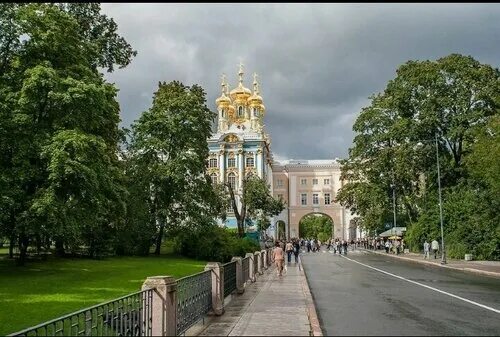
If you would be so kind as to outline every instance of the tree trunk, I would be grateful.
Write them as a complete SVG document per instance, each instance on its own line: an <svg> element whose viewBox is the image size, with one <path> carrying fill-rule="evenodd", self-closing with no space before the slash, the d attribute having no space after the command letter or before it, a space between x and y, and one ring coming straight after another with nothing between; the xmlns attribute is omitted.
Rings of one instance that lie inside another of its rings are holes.
<svg viewBox="0 0 500 337"><path fill-rule="evenodd" d="M17 263L19 266L23 266L25 263L27 254L27 250L29 241L27 237L23 234L22 233L19 237L19 242L18 240L20 255L19 253L19 258L17 262Z"/></svg>
<svg viewBox="0 0 500 337"><path fill-rule="evenodd" d="M242 238L245 236L244 229L244 219L240 217L240 218L237 219L238 233L239 237Z"/></svg>
<svg viewBox="0 0 500 337"><path fill-rule="evenodd" d="M12 259L13 259L14 255L13 256L14 250L15 241L15 237L13 234L10 238L9 249L9 258Z"/></svg>
<svg viewBox="0 0 500 337"><path fill-rule="evenodd" d="M63 242L62 238L58 237L55 241L55 249L56 255L61 257L65 255L64 243Z"/></svg>
<svg viewBox="0 0 500 337"><path fill-rule="evenodd" d="M164 226L163 221L160 226L160 228L157 239L156 240L156 248L154 254L156 255L160 255L161 245L164 232Z"/></svg>

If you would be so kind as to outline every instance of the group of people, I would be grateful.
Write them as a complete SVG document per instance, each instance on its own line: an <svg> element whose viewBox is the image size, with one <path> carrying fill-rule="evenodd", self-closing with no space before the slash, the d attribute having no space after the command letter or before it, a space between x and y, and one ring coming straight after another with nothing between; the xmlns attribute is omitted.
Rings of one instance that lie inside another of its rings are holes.
<svg viewBox="0 0 500 337"><path fill-rule="evenodd" d="M434 239L430 244L429 244L426 239L423 245L424 251L424 259L429 259L429 255L431 248L434 255L434 259L437 259L437 255L439 250L439 245L438 241Z"/></svg>
<svg viewBox="0 0 500 337"><path fill-rule="evenodd" d="M293 254L295 263L299 263L300 244L298 239L292 238L294 239L289 240L286 242L283 240L275 242L275 246L273 250L273 258L275 262L277 268L277 272L278 276L282 276L283 274L285 258L285 252L287 256L287 263L290 264Z"/></svg>

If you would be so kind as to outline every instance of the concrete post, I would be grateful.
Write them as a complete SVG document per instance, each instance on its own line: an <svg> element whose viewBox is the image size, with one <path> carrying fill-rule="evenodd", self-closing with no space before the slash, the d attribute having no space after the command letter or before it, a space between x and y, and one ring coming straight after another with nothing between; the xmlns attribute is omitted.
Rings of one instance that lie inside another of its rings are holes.
<svg viewBox="0 0 500 337"><path fill-rule="evenodd" d="M148 277L142 286L142 290L153 289L157 290L153 292L152 307L152 336L176 336L177 314L177 305L176 290L177 282L174 277L166 276L154 276L152 277Z"/></svg>
<svg viewBox="0 0 500 337"><path fill-rule="evenodd" d="M251 282L255 282L256 280L254 272L254 262L255 264L254 254L252 253L246 253L245 257L249 257L249 278Z"/></svg>
<svg viewBox="0 0 500 337"><path fill-rule="evenodd" d="M255 252L255 258L257 265L257 275L261 275L262 273L262 266L261 253L262 252L259 251Z"/></svg>
<svg viewBox="0 0 500 337"><path fill-rule="evenodd" d="M267 250L262 250L261 253L263 264L263 269L267 269L268 268L267 257Z"/></svg>
<svg viewBox="0 0 500 337"><path fill-rule="evenodd" d="M243 276L242 262L242 258L240 257L233 257L231 261L236 261L236 277L237 293L240 294L244 293Z"/></svg>
<svg viewBox="0 0 500 337"><path fill-rule="evenodd" d="M224 279L223 268L220 262L208 262L204 269L206 271L211 269L212 281L212 292L211 290L212 298L212 309L209 314L220 316L224 313Z"/></svg>

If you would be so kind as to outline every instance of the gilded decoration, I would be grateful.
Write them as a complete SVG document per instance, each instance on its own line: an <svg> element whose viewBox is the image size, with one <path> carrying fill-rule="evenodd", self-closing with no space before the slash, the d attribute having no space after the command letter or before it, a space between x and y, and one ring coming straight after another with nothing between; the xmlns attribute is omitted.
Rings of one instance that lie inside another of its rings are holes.
<svg viewBox="0 0 500 337"><path fill-rule="evenodd" d="M229 168L227 170L227 174L225 175L228 175L230 173L235 173L237 177L238 175L238 168L234 167Z"/></svg>
<svg viewBox="0 0 500 337"><path fill-rule="evenodd" d="M233 158L235 155L235 153L233 152L229 152L228 155L229 158Z"/></svg>
<svg viewBox="0 0 500 337"><path fill-rule="evenodd" d="M214 167L208 169L209 176L210 175L214 173L218 173L219 171L219 169L217 168L212 168Z"/></svg>
<svg viewBox="0 0 500 337"><path fill-rule="evenodd" d="M231 143L238 142L239 140L239 139L236 135L232 134L228 135L224 138L224 141Z"/></svg>

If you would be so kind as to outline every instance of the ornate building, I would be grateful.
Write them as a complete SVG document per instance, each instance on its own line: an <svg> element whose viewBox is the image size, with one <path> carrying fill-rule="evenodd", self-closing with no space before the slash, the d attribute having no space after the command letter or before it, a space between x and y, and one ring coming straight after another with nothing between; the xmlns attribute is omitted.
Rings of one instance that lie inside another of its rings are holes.
<svg viewBox="0 0 500 337"><path fill-rule="evenodd" d="M240 63L238 85L230 91L225 76L222 76L221 95L216 99L216 103L218 116L217 131L208 141L210 153L208 163L208 170L213 182L228 183L232 185L238 200L241 193L241 187L244 176L251 174L257 175L272 184L271 168L272 158L270 147L270 139L264 128L263 120L265 113L265 107L259 92L259 86L256 73L254 74L253 85L253 91L243 86L243 67ZM228 227L236 227L236 222L232 209L228 209L228 217L224 224Z"/></svg>
<svg viewBox="0 0 500 337"><path fill-rule="evenodd" d="M253 79L253 91L243 86L243 67L240 63L238 86L230 91L225 76L222 76L221 95L216 100L218 116L217 131L208 141L210 153L208 163L208 170L213 182L228 183L232 185L237 195L241 195L242 178L249 174L255 174L267 181L274 196L283 198L287 204L285 210L271 221L272 225L266 234L275 238L279 237L279 226L282 226L286 238L299 236L299 221L308 214L322 214L330 217L333 221L332 236L348 239L358 236L356 229L349 225L351 216L349 211L336 202L337 191L342 185L340 178L340 167L337 160L293 160L281 162L274 161L270 148L271 142L269 136L265 131L263 121L266 110L260 93L256 73ZM220 224L232 228L237 226L232 209L228 209L228 217L224 223L220 220Z"/></svg>

